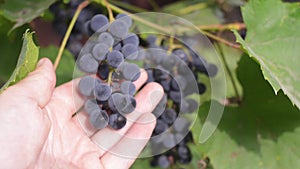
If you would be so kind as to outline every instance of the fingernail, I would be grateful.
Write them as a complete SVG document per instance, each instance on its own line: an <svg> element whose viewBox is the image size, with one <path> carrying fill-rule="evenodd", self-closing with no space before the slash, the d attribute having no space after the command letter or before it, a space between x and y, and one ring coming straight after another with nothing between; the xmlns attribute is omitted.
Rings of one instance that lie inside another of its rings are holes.
<svg viewBox="0 0 300 169"><path fill-rule="evenodd" d="M37 67L40 67L44 64L45 60L46 59L40 59L37 65Z"/></svg>

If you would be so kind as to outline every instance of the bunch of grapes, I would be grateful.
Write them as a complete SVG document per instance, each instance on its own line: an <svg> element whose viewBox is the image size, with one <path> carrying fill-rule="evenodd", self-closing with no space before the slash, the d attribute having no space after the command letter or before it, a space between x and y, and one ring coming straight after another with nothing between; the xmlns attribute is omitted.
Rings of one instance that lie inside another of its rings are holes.
<svg viewBox="0 0 300 169"><path fill-rule="evenodd" d="M210 77L216 76L218 70L216 65L209 63L202 57L187 46L184 46L186 50L182 48L177 48L169 50L168 46L161 43L157 44L157 40L156 36L149 35L147 39L148 44L148 48L144 53L144 67L148 74L148 82L157 82L163 87L165 94L163 98L153 112L153 113L157 118L157 122L151 140L151 145L153 154L158 154L153 159L151 163L152 166L159 166L162 168L166 168L175 163L187 164L191 161L192 157L190 150L187 144L188 143L193 141L192 134L189 130L191 122L183 116L186 114L190 114L194 112L198 109L199 105L195 100L188 97L192 94L203 94L207 88L201 81L200 74L204 74ZM163 150L167 150L164 154L159 154ZM197 84L193 87L193 80Z"/></svg>
<svg viewBox="0 0 300 169"><path fill-rule="evenodd" d="M69 40L67 44L67 49L76 57L78 56L82 47L86 40L91 34L90 30L87 26L86 22L99 12L99 7L94 4L91 4L82 10L77 20L69 38ZM59 35L64 36L67 30L69 24L78 6L84 0L70 0L70 2L66 4L62 1L59 1L50 6L50 11L53 13L54 17L53 26L56 31Z"/></svg>
<svg viewBox="0 0 300 169"><path fill-rule="evenodd" d="M114 129L120 129L126 125L126 119L125 115L134 111L136 106L136 99L133 97L136 91L135 85L132 83L140 77L140 68L135 64L126 61L138 59L138 53L139 39L137 35L128 32L132 24L132 19L128 16L124 14L120 14L116 16L116 20L110 23L107 17L98 13L85 23L93 35L82 50L77 60L77 67L88 75L81 78L78 88L80 93L89 99L85 102L84 108L88 115L90 122L95 129L101 129L107 126Z"/></svg>
<svg viewBox="0 0 300 169"><path fill-rule="evenodd" d="M203 94L206 90L206 86L201 82L200 74L204 74L210 77L216 76L218 70L216 65L209 63L202 57L186 45L176 48L172 48L162 43L158 43L157 37L152 35L148 36L146 50L141 50L139 37L135 34L128 31L132 24L132 19L128 16L124 14L118 14L113 22L110 22L108 18L101 14L96 14L82 24L86 33L92 35L89 40L82 49L77 60L77 67L87 74L80 81L78 86L79 92L87 98L84 109L89 116L89 121L94 128L99 130L108 127L118 130L125 126L127 120L125 115L134 111L136 106L136 101L134 97L136 90L134 83L140 76L140 68L131 61L142 60L148 76L147 82L158 82L163 88L165 93L162 99L152 113L157 117L157 122L150 141L152 153L155 155L152 160L151 165L165 168L178 162L184 164L188 164L192 159L191 152L187 144L193 141L192 134L189 130L191 125L191 121L187 119L185 115L192 114L198 109L199 103L190 97L193 94Z"/></svg>

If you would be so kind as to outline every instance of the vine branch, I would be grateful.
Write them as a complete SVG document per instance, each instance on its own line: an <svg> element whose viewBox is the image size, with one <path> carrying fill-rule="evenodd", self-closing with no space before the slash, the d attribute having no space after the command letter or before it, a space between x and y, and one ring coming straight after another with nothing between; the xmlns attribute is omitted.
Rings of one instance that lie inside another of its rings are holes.
<svg viewBox="0 0 300 169"><path fill-rule="evenodd" d="M54 65L54 69L56 70L60 61L64 50L71 33L74 26L79 15L83 8L84 9L89 3L89 1L85 1L83 2L78 6L72 19L68 27L67 32L66 32L60 47L59 50L58 55L57 53L56 59Z"/></svg>
<svg viewBox="0 0 300 169"><path fill-rule="evenodd" d="M215 43L221 56L221 58L225 66L225 68L229 76L231 82L233 86L234 91L236 96L237 102L239 104L241 100L238 89L237 90L237 86L233 77L232 72L231 72L225 57L225 55L221 46L218 42L216 43Z"/></svg>
<svg viewBox="0 0 300 169"><path fill-rule="evenodd" d="M242 47L238 44L237 44L227 41L227 40L213 34L203 30L201 30L202 33L211 38L224 44L230 47L239 49Z"/></svg>
<svg viewBox="0 0 300 169"><path fill-rule="evenodd" d="M206 25L197 26L199 29L204 30L216 31L231 30L229 29L241 30L246 28L246 25L243 23L239 23L238 21L238 23L222 24Z"/></svg>
<svg viewBox="0 0 300 169"><path fill-rule="evenodd" d="M108 3L107 0L103 0L108 11L109 17L109 21L112 22L115 20L113 14L113 13L110 6L112 5Z"/></svg>

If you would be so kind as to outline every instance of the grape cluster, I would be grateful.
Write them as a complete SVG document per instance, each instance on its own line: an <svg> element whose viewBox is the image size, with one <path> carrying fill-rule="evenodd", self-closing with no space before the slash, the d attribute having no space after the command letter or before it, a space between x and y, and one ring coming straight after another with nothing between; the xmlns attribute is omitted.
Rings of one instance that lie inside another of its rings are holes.
<svg viewBox="0 0 300 169"><path fill-rule="evenodd" d="M100 7L95 4L91 4L84 8L80 13L76 22L73 30L72 31L67 44L67 49L76 57L78 56L82 47L86 40L91 34L85 23L92 18L95 14L99 13L99 8ZM79 4L85 0L70 0L69 3L64 3L63 1L59 1L50 6L50 10L53 14L54 15L53 26L56 31L59 35L64 36L67 30L69 24Z"/></svg>
<svg viewBox="0 0 300 169"><path fill-rule="evenodd" d="M107 126L114 129L120 129L126 125L126 119L125 115L134 111L136 106L136 101L134 97L136 90L136 86L132 83L139 78L141 73L139 68L136 64L128 62L138 58L138 52L139 40L138 36L128 31L132 24L132 19L128 16L124 14L120 14L116 16L116 20L110 22L108 18L102 14L98 14L86 21L86 25L93 34L90 39L82 50L77 60L77 65L78 69L88 74L81 78L78 87L80 93L88 98L84 105L84 109L89 116L90 122L95 129L101 129Z"/></svg>
<svg viewBox="0 0 300 169"><path fill-rule="evenodd" d="M153 154L157 154L152 160L151 165L166 168L175 163L187 164L191 161L192 157L190 150L187 143L192 142L192 134L189 130L191 122L184 117L185 114L190 114L196 111L199 107L199 103L187 96L196 93L203 94L206 90L206 86L201 81L200 74L204 74L210 77L216 76L218 70L216 65L209 63L202 57L187 46L185 46L186 51L182 48L177 48L169 50L168 46L161 43L157 44L157 36L150 35L147 39L148 45L147 50L144 51L144 67L148 74L148 82L156 82L162 85L165 95L153 112L153 113L157 118L157 122L151 140L151 145ZM167 150L164 154L159 154L163 150ZM193 86L193 81L197 84Z"/></svg>

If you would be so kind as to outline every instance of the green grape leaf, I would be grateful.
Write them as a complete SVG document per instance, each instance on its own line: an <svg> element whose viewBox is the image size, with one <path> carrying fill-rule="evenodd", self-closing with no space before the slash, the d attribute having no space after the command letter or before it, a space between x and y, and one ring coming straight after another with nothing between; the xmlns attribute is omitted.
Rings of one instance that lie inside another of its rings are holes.
<svg viewBox="0 0 300 169"><path fill-rule="evenodd" d="M300 59L299 55L300 37L300 11L299 4L295 3L284 3L278 0L274 1L275 0L253 0L243 7L242 10L244 21L247 27L247 35L245 41L240 37L236 31L234 32L238 41L251 57L258 61L261 66L265 79L269 81L276 93L281 89L291 100L300 109Z"/></svg>
<svg viewBox="0 0 300 169"><path fill-rule="evenodd" d="M0 86L4 85L4 84L10 77L10 76L13 72L17 62L19 53L20 51L15 49L21 49L22 45L22 39L23 35L27 28L24 26L19 28L10 34L8 35L7 33L11 28L14 24L2 16L0 14L0 35L1 39L0 44L1 57L0 68Z"/></svg>
<svg viewBox="0 0 300 169"><path fill-rule="evenodd" d="M3 4L1 5L0 10L1 14L5 17L11 21L16 22L12 29L12 30L25 24L25 23L29 23L31 21L35 18L39 16L47 9L48 9L51 4L55 2L55 0L8 0Z"/></svg>
<svg viewBox="0 0 300 169"><path fill-rule="evenodd" d="M35 45L34 41L33 40L33 32L29 32L27 29L23 36L23 43L22 47L17 64L15 69L13 73L9 79L0 90L0 94L1 93L8 87L18 82L24 78L32 71L35 69L38 58L39 52L39 47Z"/></svg>
<svg viewBox="0 0 300 169"><path fill-rule="evenodd" d="M74 67L75 65L75 61L74 57L69 51L65 50L63 53L62 57L58 66L56 70L56 76L57 80L56 84L57 86L69 81L72 80L73 76ZM54 64L54 62L55 60L59 49L57 47L51 46L49 47L40 49L40 58L45 57L49 58Z"/></svg>
<svg viewBox="0 0 300 169"><path fill-rule="evenodd" d="M225 107L222 119L216 131L208 141L203 144L198 143L197 149L201 153L209 157L213 166L218 169L266 169L299 168L300 164L300 112L298 108L291 103L287 96L281 91L276 95L273 91L271 85L267 83L262 74L258 64L245 55L239 63L238 70L238 77L242 84L244 92L244 99L240 106L236 107ZM192 129L195 139L199 138L199 134L204 121L210 108L208 103L202 105L199 111L199 119L196 124Z"/></svg>

